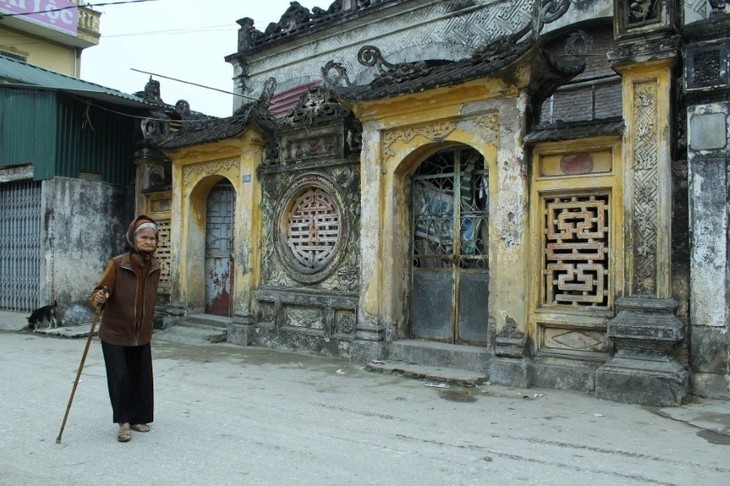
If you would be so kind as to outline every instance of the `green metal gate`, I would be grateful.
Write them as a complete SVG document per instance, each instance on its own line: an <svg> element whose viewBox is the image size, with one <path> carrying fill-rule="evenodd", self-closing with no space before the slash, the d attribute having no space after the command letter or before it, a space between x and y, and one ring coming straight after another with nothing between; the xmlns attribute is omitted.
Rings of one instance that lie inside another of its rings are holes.
<svg viewBox="0 0 730 486"><path fill-rule="evenodd" d="M412 238L411 333L413 337L459 344L486 344L488 315L488 233L489 185L483 157L473 149L462 147L440 151L422 163L412 179L412 211L413 215Z"/></svg>

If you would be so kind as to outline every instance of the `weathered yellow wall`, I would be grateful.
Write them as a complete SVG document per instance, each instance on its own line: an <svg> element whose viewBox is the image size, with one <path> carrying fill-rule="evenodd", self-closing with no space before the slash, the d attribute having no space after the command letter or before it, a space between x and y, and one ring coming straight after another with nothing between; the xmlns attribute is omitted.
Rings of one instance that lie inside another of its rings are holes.
<svg viewBox="0 0 730 486"><path fill-rule="evenodd" d="M175 151L168 154L172 160L173 189L172 214L172 242L179 242L179 249L172 257L173 300L182 302L189 312L202 312L205 304L205 286L204 263L206 215L207 198L214 185L224 178L232 182L236 195L234 226L235 236L233 258L235 267L233 296L235 313L247 315L250 311L252 289L258 281L260 273L260 184L256 176L256 168L263 156L264 141L259 132L252 128L237 138Z"/></svg>
<svg viewBox="0 0 730 486"><path fill-rule="evenodd" d="M78 77L78 64L74 47L63 46L50 43L46 40L31 36L6 28L0 27L0 50L27 58L27 63L70 76Z"/></svg>
<svg viewBox="0 0 730 486"><path fill-rule="evenodd" d="M525 227L527 222L527 195L526 166L520 141L524 131L525 96L496 79L469 83L456 89L442 89L356 106L354 111L363 123L363 148L361 159L362 199L361 236L361 271L360 324L367 326L384 325L387 332L403 337L407 332L408 301L410 266L410 227L407 192L411 175L421 162L431 154L450 145L463 144L474 148L483 155L489 171L490 191L490 264L489 317L491 332L514 320L525 331L527 323L525 260L527 255Z"/></svg>

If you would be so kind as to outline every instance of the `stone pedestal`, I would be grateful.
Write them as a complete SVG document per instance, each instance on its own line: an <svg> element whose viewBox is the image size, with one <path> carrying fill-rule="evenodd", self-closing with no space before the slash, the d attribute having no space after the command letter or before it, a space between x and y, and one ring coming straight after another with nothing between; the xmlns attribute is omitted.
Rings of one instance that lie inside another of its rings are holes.
<svg viewBox="0 0 730 486"><path fill-rule="evenodd" d="M530 386L531 382L529 374L530 370L529 364L525 358L525 343L524 334L517 330L516 326L512 324L508 324L495 338L494 357L489 361L488 368L488 376L490 383L514 386L526 388Z"/></svg>
<svg viewBox="0 0 730 486"><path fill-rule="evenodd" d="M183 304L180 302L170 302L166 307L164 311L164 315L162 318L162 329L168 329L181 323L184 317L185 312Z"/></svg>
<svg viewBox="0 0 730 486"><path fill-rule="evenodd" d="M355 335L355 339L350 346L350 360L354 362L367 362L373 359L381 359L385 358L386 353L384 335L385 337L385 331L383 326L378 324L370 324L358 323Z"/></svg>
<svg viewBox="0 0 730 486"><path fill-rule="evenodd" d="M634 297L620 298L616 303L618 313L608 326L608 335L614 345L614 357L596 371L596 396L603 399L657 406L675 406L680 404L688 391L688 372L672 357L673 348L685 337L685 324L674 315L677 304L675 300Z"/></svg>
<svg viewBox="0 0 730 486"><path fill-rule="evenodd" d="M253 316L249 314L236 313L231 324L228 326L227 333L227 342L233 344L245 346L251 345L252 341L253 320Z"/></svg>

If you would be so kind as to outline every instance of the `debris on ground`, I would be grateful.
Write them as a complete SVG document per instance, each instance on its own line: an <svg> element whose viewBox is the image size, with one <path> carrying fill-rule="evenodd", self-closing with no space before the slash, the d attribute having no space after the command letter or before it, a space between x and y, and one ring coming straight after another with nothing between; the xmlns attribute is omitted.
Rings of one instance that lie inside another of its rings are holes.
<svg viewBox="0 0 730 486"><path fill-rule="evenodd" d="M433 387L433 388L448 389L449 387L449 385L445 383L437 383L428 382L424 383L424 386Z"/></svg>

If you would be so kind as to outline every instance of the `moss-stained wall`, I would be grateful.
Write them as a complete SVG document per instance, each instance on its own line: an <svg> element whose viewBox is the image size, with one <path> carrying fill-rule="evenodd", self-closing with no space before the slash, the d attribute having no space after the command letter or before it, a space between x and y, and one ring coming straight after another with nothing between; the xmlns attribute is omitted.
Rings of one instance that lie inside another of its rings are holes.
<svg viewBox="0 0 730 486"><path fill-rule="evenodd" d="M74 321L83 322L90 320L91 305L87 302L91 291L98 281L109 259L124 250L124 236L132 217L132 196L131 187L66 178L57 178L43 182L42 198L43 216L42 238L45 243L45 268L41 295L49 295L58 301L64 311L62 319L70 324Z"/></svg>

